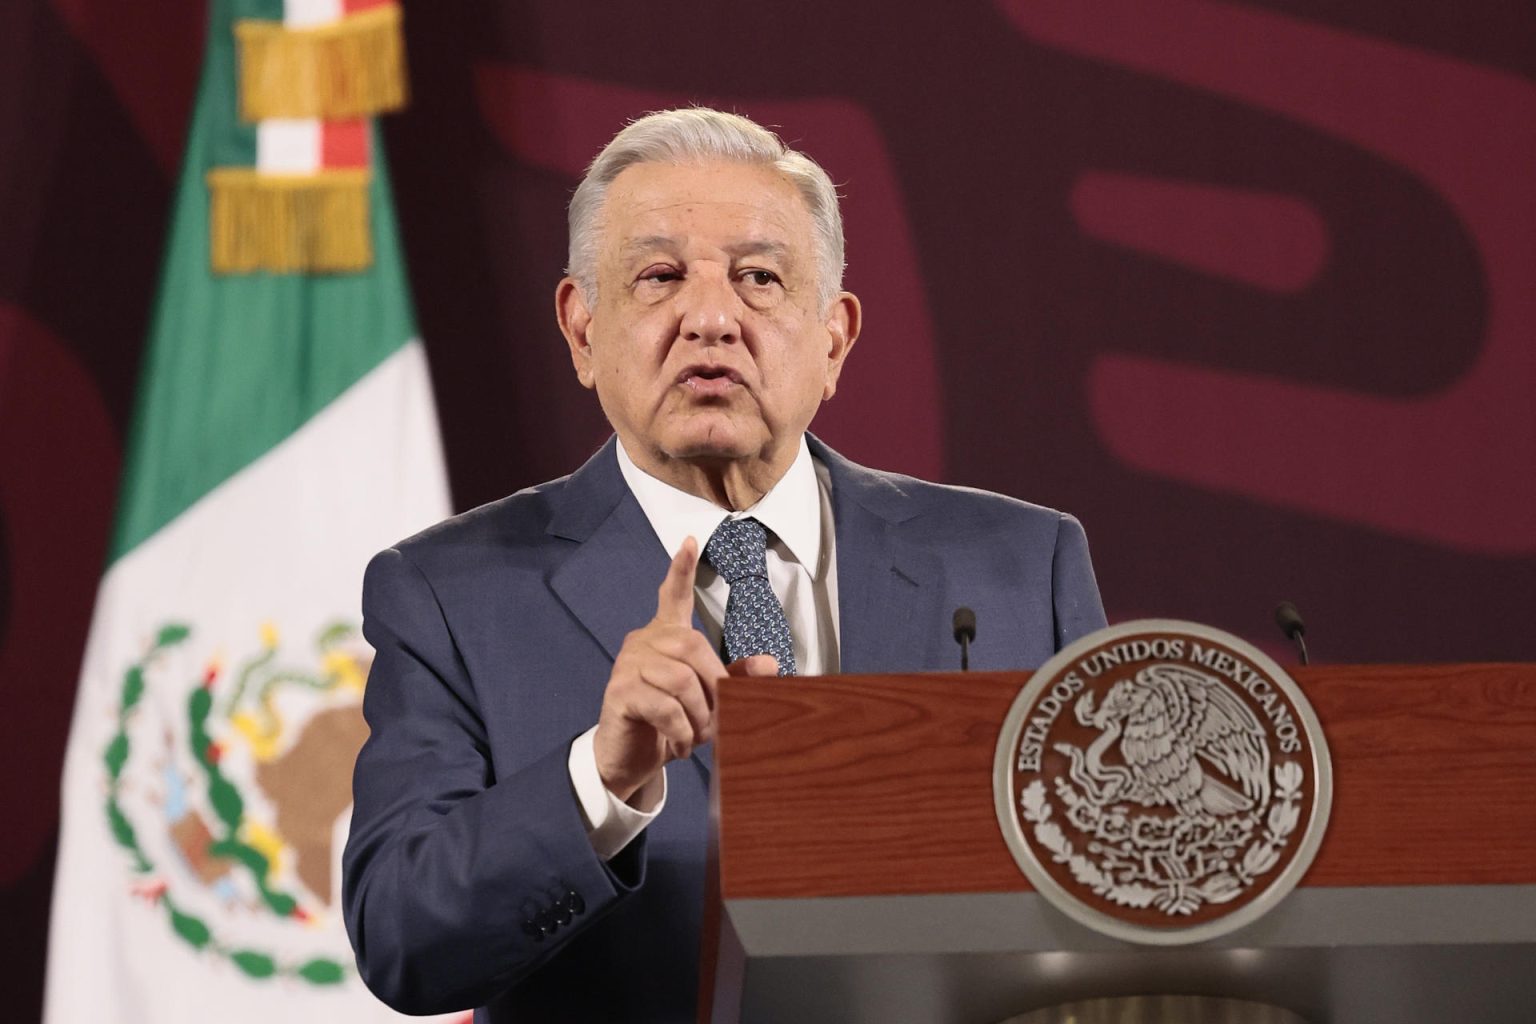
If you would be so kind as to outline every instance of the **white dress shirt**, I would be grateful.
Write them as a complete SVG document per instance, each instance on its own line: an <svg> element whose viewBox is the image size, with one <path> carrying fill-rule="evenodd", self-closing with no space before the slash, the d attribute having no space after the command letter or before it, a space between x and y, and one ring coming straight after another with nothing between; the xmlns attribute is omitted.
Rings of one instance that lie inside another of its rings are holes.
<svg viewBox="0 0 1536 1024"><path fill-rule="evenodd" d="M733 513L649 475L634 463L621 442L616 447L620 471L669 556L674 556L688 536L695 537L701 552L716 528L727 518L755 518L769 531L766 559L770 585L784 608L791 631L798 671L802 676L837 673L839 658L835 545L828 470L813 459L802 436L797 457L781 479L750 509ZM605 860L617 854L660 812L665 800L665 772L635 794L630 804L618 799L602 785L593 750L594 726L571 744L568 766L595 851ZM719 651L729 585L702 559L695 580L695 610L712 645Z"/></svg>

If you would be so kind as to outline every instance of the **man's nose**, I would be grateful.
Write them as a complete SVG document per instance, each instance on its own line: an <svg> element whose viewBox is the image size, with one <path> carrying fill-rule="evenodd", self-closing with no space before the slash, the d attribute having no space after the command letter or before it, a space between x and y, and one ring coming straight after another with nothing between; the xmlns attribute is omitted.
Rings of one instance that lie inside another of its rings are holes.
<svg viewBox="0 0 1536 1024"><path fill-rule="evenodd" d="M741 300L727 274L704 273L689 276L677 297L680 317L679 332L683 339L704 344L722 344L740 340L740 320Z"/></svg>

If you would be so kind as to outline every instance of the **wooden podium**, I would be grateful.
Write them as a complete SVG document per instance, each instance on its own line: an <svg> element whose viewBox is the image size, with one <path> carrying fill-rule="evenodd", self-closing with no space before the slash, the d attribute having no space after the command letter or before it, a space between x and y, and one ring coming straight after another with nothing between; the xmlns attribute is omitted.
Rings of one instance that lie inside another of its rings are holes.
<svg viewBox="0 0 1536 1024"><path fill-rule="evenodd" d="M1069 919L1033 892L1005 845L993 808L993 759L1001 725L1028 672L733 680L722 692L715 778L714 899L706 910L701 1017L716 1022L992 1024L1043 1007L1103 996L1204 994L1286 1007L1313 1024L1531 1024L1536 1021L1536 664L1491 665L1314 667L1290 670L1322 721L1333 758L1334 804L1326 838L1302 883L1265 917L1224 937L1192 946L1151 948L1107 938Z"/></svg>

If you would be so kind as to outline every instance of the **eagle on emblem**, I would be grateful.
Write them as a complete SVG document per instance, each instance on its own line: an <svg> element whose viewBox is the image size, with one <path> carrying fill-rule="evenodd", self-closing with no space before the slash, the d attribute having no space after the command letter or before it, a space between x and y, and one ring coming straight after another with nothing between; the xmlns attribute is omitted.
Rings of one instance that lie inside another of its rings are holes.
<svg viewBox="0 0 1536 1024"><path fill-rule="evenodd" d="M1221 817L1244 812L1267 803L1270 795L1269 758L1265 731L1254 712L1216 677L1177 663L1160 663L1142 668L1133 678L1116 681L1097 707L1091 691L1078 699L1074 711L1079 723L1101 731L1085 752L1073 746L1058 746L1073 762L1068 774L1100 804L1125 799L1148 807L1173 806L1185 815ZM1104 757L1117 742L1120 764L1106 763Z"/></svg>

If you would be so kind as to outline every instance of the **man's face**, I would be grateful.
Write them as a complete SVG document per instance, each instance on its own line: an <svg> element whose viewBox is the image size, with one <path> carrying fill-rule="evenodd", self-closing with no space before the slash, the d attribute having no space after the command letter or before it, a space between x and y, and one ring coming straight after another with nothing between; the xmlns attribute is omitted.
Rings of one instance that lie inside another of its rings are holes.
<svg viewBox="0 0 1536 1024"><path fill-rule="evenodd" d="M793 184L767 167L722 162L701 164L639 164L626 169L612 183L601 212L596 305L591 308L568 278L557 293L560 320L582 385L595 388L605 413L634 459L652 472L668 461L749 460L783 469L821 401L832 396L845 357L858 331L858 301L844 292L828 309L821 308L811 215Z"/></svg>

